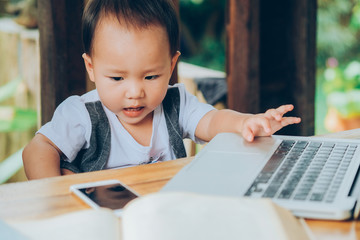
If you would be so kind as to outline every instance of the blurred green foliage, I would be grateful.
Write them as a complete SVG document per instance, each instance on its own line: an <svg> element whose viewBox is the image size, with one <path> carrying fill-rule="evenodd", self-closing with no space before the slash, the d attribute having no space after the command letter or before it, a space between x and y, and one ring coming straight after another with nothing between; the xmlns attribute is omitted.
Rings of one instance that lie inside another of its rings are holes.
<svg viewBox="0 0 360 240"><path fill-rule="evenodd" d="M344 118L356 117L360 115L360 61L353 61L344 67L338 66L338 61L334 58L329 58L327 62L327 68L323 72L322 78L324 79L322 85L323 91L325 92L328 106L336 109L339 114Z"/></svg>
<svg viewBox="0 0 360 240"><path fill-rule="evenodd" d="M37 122L37 111L30 109L24 109L9 105L0 104L0 132L11 132L26 131L36 126ZM1 86L0 87L0 103L4 101L15 97L17 93L17 90L22 83L23 85L22 78L17 78Z"/></svg>
<svg viewBox="0 0 360 240"><path fill-rule="evenodd" d="M338 61L340 65L345 65L355 59L359 59L360 53L360 46L359 42L360 36L360 0L318 0L317 36L317 60L319 68L324 68L328 58L335 57Z"/></svg>
<svg viewBox="0 0 360 240"><path fill-rule="evenodd" d="M353 61L349 63L345 67L341 67L337 65L337 60L334 58L329 58L327 62L327 68L324 70L323 75L324 80L323 84L324 92L328 94L335 92L345 92L350 91L354 89L360 89L360 61Z"/></svg>
<svg viewBox="0 0 360 240"><path fill-rule="evenodd" d="M181 45L180 50L182 54L181 56L181 60L194 64L221 71L225 71L225 43L226 39L225 22L225 6L226 0L179 0L181 28Z"/></svg>
<svg viewBox="0 0 360 240"><path fill-rule="evenodd" d="M329 107L335 108L342 117L347 118L360 115L360 21L360 0L318 0L317 37L317 87ZM324 114L319 114L320 119ZM322 104L317 108L323 108Z"/></svg>
<svg viewBox="0 0 360 240"><path fill-rule="evenodd" d="M329 107L334 109L344 118L349 118L358 115L360 110L358 106L360 106L359 77L355 74L352 78L345 72L354 71L360 59L360 0L318 0L317 29L317 78L315 102L315 130L316 134L323 134L328 132L329 130L325 128L325 118Z"/></svg>

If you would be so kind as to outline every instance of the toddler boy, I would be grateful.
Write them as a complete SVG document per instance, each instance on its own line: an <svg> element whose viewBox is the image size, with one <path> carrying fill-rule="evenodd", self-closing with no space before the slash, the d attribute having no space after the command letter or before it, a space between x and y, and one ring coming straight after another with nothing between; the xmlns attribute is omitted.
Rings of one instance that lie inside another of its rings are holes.
<svg viewBox="0 0 360 240"><path fill-rule="evenodd" d="M216 110L210 105L198 102L197 98L187 92L182 84L168 85L170 78L180 54L178 50L179 29L176 12L170 0L90 0L85 8L83 16L83 37L84 51L83 58L90 80L95 83L97 89L80 96L71 96L58 106L51 121L43 126L23 151L23 158L26 174L29 179L41 178L65 174L131 166L169 160L186 156L182 138L189 138L199 143L210 141L219 132L238 132L250 142L255 136L268 136L287 125L301 122L299 118L282 116L293 109L293 105L285 105L275 109L271 109L262 114L245 114L229 110Z"/></svg>

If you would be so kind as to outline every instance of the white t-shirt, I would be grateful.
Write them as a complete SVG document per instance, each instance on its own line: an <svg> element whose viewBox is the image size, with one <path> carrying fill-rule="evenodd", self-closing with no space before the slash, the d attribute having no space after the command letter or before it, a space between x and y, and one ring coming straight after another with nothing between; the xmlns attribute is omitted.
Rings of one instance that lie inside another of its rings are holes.
<svg viewBox="0 0 360 240"><path fill-rule="evenodd" d="M176 158L171 148L163 108L161 103L154 111L152 136L150 146L144 146L138 143L126 130L113 112L112 112L103 105L103 107L109 121L111 132L111 145L109 158L105 166L106 169L131 166L153 162L170 160ZM89 114L84 103L99 101L99 97L97 91L93 90L81 96L72 96L68 98L58 106L54 113L52 120L44 125L38 132L49 138L65 155L65 160L70 162L74 160L81 149L89 147L91 132L91 122ZM177 84L169 87L178 87L180 95L180 101L179 124L183 134L183 138L189 138L198 143L203 142L195 138L195 130L200 119L208 112L214 109L213 106L199 102L195 96L187 92L183 84Z"/></svg>

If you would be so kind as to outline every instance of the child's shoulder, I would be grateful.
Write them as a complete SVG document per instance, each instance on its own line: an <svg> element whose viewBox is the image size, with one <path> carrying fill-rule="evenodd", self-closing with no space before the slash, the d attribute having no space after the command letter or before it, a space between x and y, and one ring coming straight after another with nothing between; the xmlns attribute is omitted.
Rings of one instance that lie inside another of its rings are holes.
<svg viewBox="0 0 360 240"><path fill-rule="evenodd" d="M95 88L94 90L92 90L84 94L79 97L81 101L85 103L90 102L100 101L100 99L97 91L96 90Z"/></svg>
<svg viewBox="0 0 360 240"><path fill-rule="evenodd" d="M81 111L86 109L85 104L89 102L93 102L100 101L96 90L92 90L92 91L86 93L80 96L76 95L71 96L66 99L59 105L57 109L59 110L66 111L75 111L75 112L80 110Z"/></svg>
<svg viewBox="0 0 360 240"><path fill-rule="evenodd" d="M74 95L69 97L62 102L62 104L68 105L75 104L84 104L89 102L93 102L100 101L98 94L96 90L92 90L80 96L78 95Z"/></svg>

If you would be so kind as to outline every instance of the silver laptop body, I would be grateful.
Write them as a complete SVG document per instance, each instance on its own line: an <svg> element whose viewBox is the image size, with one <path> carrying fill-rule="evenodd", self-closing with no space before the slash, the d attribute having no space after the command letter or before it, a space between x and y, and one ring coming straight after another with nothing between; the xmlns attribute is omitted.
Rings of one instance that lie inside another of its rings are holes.
<svg viewBox="0 0 360 240"><path fill-rule="evenodd" d="M275 203L292 211L295 216L309 218L339 220L348 219L357 215L359 211L357 205L360 189L358 174L360 162L360 140L310 137L286 136L274 135L270 137L258 137L251 143L245 141L240 135L232 133L223 133L218 135L211 141L198 153L193 161L178 172L164 187L161 191L187 191L206 194L259 198L264 197L272 198Z"/></svg>

